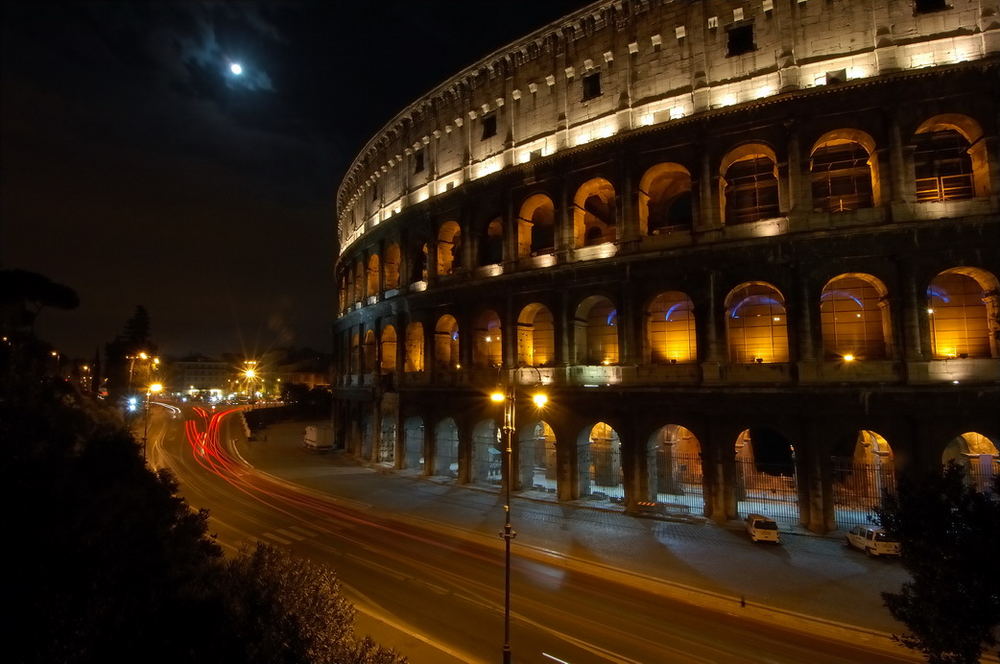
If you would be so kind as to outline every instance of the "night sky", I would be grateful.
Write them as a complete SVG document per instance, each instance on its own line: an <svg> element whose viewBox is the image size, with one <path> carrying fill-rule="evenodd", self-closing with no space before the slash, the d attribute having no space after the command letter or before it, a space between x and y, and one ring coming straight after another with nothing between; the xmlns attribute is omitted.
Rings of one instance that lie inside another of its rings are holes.
<svg viewBox="0 0 1000 664"><path fill-rule="evenodd" d="M335 294L332 281L335 241L334 195L341 176L360 146L402 107L455 72L501 46L586 3L566 0L498 3L408 2L156 3L3 3L0 171L0 267L36 271L78 290L82 305L73 312L44 311L37 332L66 354L87 357L118 333L138 303L147 306L161 354L260 352L283 344L328 349ZM243 65L242 77L229 72L233 61Z"/></svg>

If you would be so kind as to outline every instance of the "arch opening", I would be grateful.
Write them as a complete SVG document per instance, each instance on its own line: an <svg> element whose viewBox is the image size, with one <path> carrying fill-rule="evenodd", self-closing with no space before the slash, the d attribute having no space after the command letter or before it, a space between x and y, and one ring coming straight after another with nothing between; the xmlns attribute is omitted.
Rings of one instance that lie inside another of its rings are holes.
<svg viewBox="0 0 1000 664"><path fill-rule="evenodd" d="M605 178L594 178L582 184L576 192L573 202L573 230L574 248L589 246L616 241L616 203L614 186Z"/></svg>
<svg viewBox="0 0 1000 664"><path fill-rule="evenodd" d="M391 466L395 465L395 451L397 435L396 413L383 413L380 419L380 436L378 442L376 461L380 464Z"/></svg>
<svg viewBox="0 0 1000 664"><path fill-rule="evenodd" d="M442 476L457 479L459 471L458 451L459 447L459 437L457 423L451 418L445 418L435 427L435 450L433 472L434 476Z"/></svg>
<svg viewBox="0 0 1000 664"><path fill-rule="evenodd" d="M982 139L983 133L978 123L970 117L958 114L942 114L928 119L918 127L913 138L916 200L920 202L959 200L989 196L989 166L986 145Z"/></svg>
<svg viewBox="0 0 1000 664"><path fill-rule="evenodd" d="M489 222L486 227L484 232L480 239L479 248L478 264L481 266L498 264L503 261L503 221L498 217Z"/></svg>
<svg viewBox="0 0 1000 664"><path fill-rule="evenodd" d="M693 302L685 293L677 291L668 291L655 296L646 309L646 339L649 351L650 362L654 364L671 364L697 361L696 327Z"/></svg>
<svg viewBox="0 0 1000 664"><path fill-rule="evenodd" d="M436 246L437 250L437 275L442 276L451 275L461 267L461 229L456 221L446 221L439 228Z"/></svg>
<svg viewBox="0 0 1000 664"><path fill-rule="evenodd" d="M787 326L787 320L783 295L773 285L763 282L749 282L736 287L726 298L726 324L731 363L776 363L789 362Z"/></svg>
<svg viewBox="0 0 1000 664"><path fill-rule="evenodd" d="M388 325L382 330L381 343L381 374L388 374L396 371L397 339L395 329L392 325Z"/></svg>
<svg viewBox="0 0 1000 664"><path fill-rule="evenodd" d="M857 435L851 456L832 457L832 484L836 523L843 528L871 523L870 517L874 509L882 504L884 493L894 494L896 489L893 450L884 437L871 430L860 430Z"/></svg>
<svg viewBox="0 0 1000 664"><path fill-rule="evenodd" d="M476 321L474 331L473 365L480 368L491 367L500 367L502 363L502 342L501 323L498 314L492 310L486 310L480 314Z"/></svg>
<svg viewBox="0 0 1000 664"><path fill-rule="evenodd" d="M599 422L583 432L577 449L578 481L580 498L598 501L606 501L619 504L625 501L624 478L621 461L621 441L616 431L606 422Z"/></svg>
<svg viewBox="0 0 1000 664"><path fill-rule="evenodd" d="M639 217L640 233L644 235L657 235L690 229L693 219L692 179L687 169L677 163L660 163L649 168L640 180L639 195Z"/></svg>
<svg viewBox="0 0 1000 664"><path fill-rule="evenodd" d="M377 351L375 333L370 329L365 332L364 343L364 365L362 371L364 373L373 373L377 370L376 357Z"/></svg>
<svg viewBox="0 0 1000 664"><path fill-rule="evenodd" d="M574 322L574 337L577 364L594 365L614 365L619 363L619 352L617 318L617 311L614 304L608 298L601 296L589 296L578 306Z"/></svg>
<svg viewBox="0 0 1000 664"><path fill-rule="evenodd" d="M435 367L440 370L448 371L460 368L459 343L459 329L457 321L452 315L446 314L439 318L435 327Z"/></svg>
<svg viewBox="0 0 1000 664"><path fill-rule="evenodd" d="M494 420L488 419L479 422L473 430L472 441L472 461L470 482L494 486L498 486L502 483L503 451L500 428Z"/></svg>
<svg viewBox="0 0 1000 664"><path fill-rule="evenodd" d="M405 364L404 368L405 372L420 372L424 371L424 338L423 325L417 321L407 324L406 333Z"/></svg>
<svg viewBox="0 0 1000 664"><path fill-rule="evenodd" d="M697 437L685 427L674 424L668 424L657 430L650 438L647 445L646 462L646 469L649 492L648 499L668 505L680 505L696 514L704 511L704 481L701 445Z"/></svg>
<svg viewBox="0 0 1000 664"><path fill-rule="evenodd" d="M881 360L888 358L891 335L887 289L878 279L868 274L853 273L836 276L824 286L820 300L821 326L825 360L846 359L850 361L857 359Z"/></svg>
<svg viewBox="0 0 1000 664"><path fill-rule="evenodd" d="M522 428L518 439L519 461L519 484L522 489L553 494L557 491L557 471L556 438L554 432L547 422L539 420Z"/></svg>
<svg viewBox="0 0 1000 664"><path fill-rule="evenodd" d="M953 463L964 469L966 482L978 491L987 493L992 491L994 478L1000 475L1000 453L998 449L997 442L978 432L966 432L951 440L942 453L942 465Z"/></svg>
<svg viewBox="0 0 1000 664"><path fill-rule="evenodd" d="M538 303L532 303L523 308L518 318L517 343L518 365L541 367L551 365L554 361L555 340L554 331L554 319L551 312L545 305Z"/></svg>
<svg viewBox="0 0 1000 664"><path fill-rule="evenodd" d="M425 466L424 449L425 432L423 419L418 416L408 417L404 422L403 461L403 468L412 469L423 471Z"/></svg>
<svg viewBox="0 0 1000 664"><path fill-rule="evenodd" d="M555 209L551 198L544 194L533 194L522 203L517 222L518 257L522 258L552 253L555 249Z"/></svg>
<svg viewBox="0 0 1000 664"><path fill-rule="evenodd" d="M383 275L384 285L387 290L399 289L400 265L400 249L398 244L392 243L385 248L385 258L383 264Z"/></svg>
<svg viewBox="0 0 1000 664"><path fill-rule="evenodd" d="M778 431L764 427L743 430L735 442L736 486L738 510L741 517L751 513L763 514L787 525L793 525L799 521L798 489L794 445Z"/></svg>
<svg viewBox="0 0 1000 664"><path fill-rule="evenodd" d="M874 157L874 142L866 135L853 131L844 130L837 132L832 132L819 140L812 150L810 164L813 207L818 211L837 213L872 207L876 201L874 184L877 163Z"/></svg>
<svg viewBox="0 0 1000 664"><path fill-rule="evenodd" d="M1000 293L996 277L990 273L977 268L954 268L938 274L928 286L928 316L930 323L931 342L934 359L977 358L998 357L997 334L1000 328Z"/></svg>
<svg viewBox="0 0 1000 664"><path fill-rule="evenodd" d="M776 217L780 215L779 202L777 160L772 149L760 144L748 144L731 151L722 162L720 185L725 225L734 225L753 222Z"/></svg>
<svg viewBox="0 0 1000 664"><path fill-rule="evenodd" d="M380 260L378 254L373 254L369 257L366 277L367 289L367 296L370 297L378 295L379 291Z"/></svg>

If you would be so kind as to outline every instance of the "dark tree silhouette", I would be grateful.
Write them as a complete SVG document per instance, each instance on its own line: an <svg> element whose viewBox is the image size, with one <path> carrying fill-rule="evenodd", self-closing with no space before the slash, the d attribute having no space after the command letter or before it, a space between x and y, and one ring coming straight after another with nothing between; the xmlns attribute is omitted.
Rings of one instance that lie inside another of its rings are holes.
<svg viewBox="0 0 1000 664"><path fill-rule="evenodd" d="M906 626L907 632L893 638L910 648L922 652L931 664L973 664L979 661L982 648L995 646L1000 620L1000 577L994 568L1000 557L1000 478L995 478L993 494L980 492L966 482L964 470L959 466L951 465L916 480L901 480L898 495L887 495L882 507L876 511L876 520L891 535L899 539L902 546L902 563L911 576L898 593L883 593L884 602L892 615Z"/></svg>
<svg viewBox="0 0 1000 664"><path fill-rule="evenodd" d="M38 273L15 269L13 270L0 270L0 309L3 313L0 321L5 327L10 326L13 330L22 329L31 332L38 315L45 306L66 310L74 309L80 305L77 293L70 287L57 283Z"/></svg>

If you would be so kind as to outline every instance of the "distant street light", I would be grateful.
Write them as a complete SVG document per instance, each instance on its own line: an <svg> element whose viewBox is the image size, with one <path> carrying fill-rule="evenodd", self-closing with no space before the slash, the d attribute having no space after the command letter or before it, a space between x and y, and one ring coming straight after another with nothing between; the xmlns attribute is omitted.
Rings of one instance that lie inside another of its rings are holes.
<svg viewBox="0 0 1000 664"><path fill-rule="evenodd" d="M516 422L517 379L515 370L510 375L504 392L498 389L490 394L490 400L494 403L504 403L503 425L504 443L503 466L503 478L505 486L504 508L505 520L504 528L500 535L505 543L504 637L502 656L503 664L510 664L512 655L510 641L511 549L511 541L517 536L511 525L511 490L513 479L512 451ZM543 408L549 400L544 393L537 393L532 396L532 401L538 410Z"/></svg>
<svg viewBox="0 0 1000 664"><path fill-rule="evenodd" d="M144 427L142 443L142 450L144 462L146 459L146 451L148 435L149 415L149 406L151 395L160 393L163 389L163 385L160 383L153 383L147 387L144 411Z"/></svg>

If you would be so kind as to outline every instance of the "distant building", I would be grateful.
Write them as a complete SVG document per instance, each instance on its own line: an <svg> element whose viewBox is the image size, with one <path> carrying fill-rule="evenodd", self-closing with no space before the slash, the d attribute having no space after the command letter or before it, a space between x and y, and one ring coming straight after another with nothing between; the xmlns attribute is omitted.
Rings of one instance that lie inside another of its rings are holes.
<svg viewBox="0 0 1000 664"><path fill-rule="evenodd" d="M168 387L169 391L177 392L193 390L206 391L215 389L227 392L236 372L231 362L223 361L197 354L184 357L170 362L168 368L169 372Z"/></svg>

